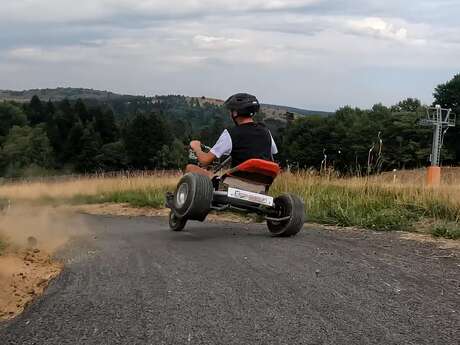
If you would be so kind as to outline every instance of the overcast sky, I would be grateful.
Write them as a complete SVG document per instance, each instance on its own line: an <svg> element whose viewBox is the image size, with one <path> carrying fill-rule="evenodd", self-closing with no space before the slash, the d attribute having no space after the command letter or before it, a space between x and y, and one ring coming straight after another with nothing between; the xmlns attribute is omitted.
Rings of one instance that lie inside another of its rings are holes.
<svg viewBox="0 0 460 345"><path fill-rule="evenodd" d="M245 91L257 95L262 102L288 105L321 110L333 110L344 105L367 107L379 102L390 105L406 97L416 97L431 104L433 87L460 72L460 0L225 0L0 0L0 89L20 89L65 86L105 89L123 93L152 95L159 94L179 94L225 98L234 92Z"/></svg>

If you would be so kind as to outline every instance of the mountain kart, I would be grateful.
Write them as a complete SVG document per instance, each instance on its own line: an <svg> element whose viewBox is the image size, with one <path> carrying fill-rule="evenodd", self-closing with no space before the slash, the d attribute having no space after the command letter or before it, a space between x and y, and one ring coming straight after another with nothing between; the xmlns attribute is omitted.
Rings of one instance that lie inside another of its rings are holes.
<svg viewBox="0 0 460 345"><path fill-rule="evenodd" d="M166 193L166 207L171 209L169 216L169 225L172 230L177 231L183 230L188 220L204 221L210 211L223 211L227 210L248 213L255 213L265 218L270 233L274 236L294 236L301 230L305 221L305 211L303 201L295 195L289 194L284 194L274 198L267 194L271 185L280 172L280 166L274 162L257 159L251 159L228 171L220 176L215 176L211 179L206 176L194 173L187 173L180 180L174 193L170 192ZM226 164L227 160L213 171L218 171Z"/></svg>

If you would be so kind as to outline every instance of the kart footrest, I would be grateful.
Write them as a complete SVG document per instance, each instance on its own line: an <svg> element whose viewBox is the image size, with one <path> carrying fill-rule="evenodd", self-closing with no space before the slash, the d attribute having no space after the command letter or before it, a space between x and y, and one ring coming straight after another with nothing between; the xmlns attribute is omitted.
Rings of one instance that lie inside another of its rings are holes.
<svg viewBox="0 0 460 345"><path fill-rule="evenodd" d="M211 209L217 211L223 211L231 207L229 206L231 205L225 205L221 206L211 206Z"/></svg>
<svg viewBox="0 0 460 345"><path fill-rule="evenodd" d="M266 220L278 222L289 220L292 217L288 216L279 218L270 217L266 216L265 219Z"/></svg>
<svg viewBox="0 0 460 345"><path fill-rule="evenodd" d="M256 208L248 208L240 207L230 204L225 204L227 205L217 206L211 206L211 209L217 211L224 211L228 209L240 212L246 212L251 211L256 212L260 210Z"/></svg>

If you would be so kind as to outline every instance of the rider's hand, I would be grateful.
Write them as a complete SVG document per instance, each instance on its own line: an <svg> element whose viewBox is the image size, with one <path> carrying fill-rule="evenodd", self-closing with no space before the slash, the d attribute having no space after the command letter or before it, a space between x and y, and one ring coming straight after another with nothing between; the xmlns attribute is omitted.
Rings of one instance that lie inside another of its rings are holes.
<svg viewBox="0 0 460 345"><path fill-rule="evenodd" d="M193 151L198 152L201 150L201 142L197 140L194 140L190 142L190 146Z"/></svg>

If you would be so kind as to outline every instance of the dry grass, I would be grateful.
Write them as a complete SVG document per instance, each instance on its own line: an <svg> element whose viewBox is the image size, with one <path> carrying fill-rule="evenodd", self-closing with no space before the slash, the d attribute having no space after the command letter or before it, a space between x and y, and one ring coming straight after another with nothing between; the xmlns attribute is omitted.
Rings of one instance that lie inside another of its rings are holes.
<svg viewBox="0 0 460 345"><path fill-rule="evenodd" d="M402 170L394 172L385 172L379 175L371 177L371 179L378 183L392 184L395 182L402 185L406 186L421 187L425 185L426 175L426 169L419 169L415 170ZM460 168L456 167L443 167L442 170L442 181L444 186L460 186Z"/></svg>
<svg viewBox="0 0 460 345"><path fill-rule="evenodd" d="M314 173L305 172L293 174L283 174L275 183L272 189L272 193L290 192L302 196L305 201L308 215L311 220L323 223L347 226L359 226L381 230L413 230L423 220L429 220L430 226L429 232L441 222L449 229L448 233L455 237L459 236L460 206L460 180L460 171L456 170L456 174L451 174L449 182L438 188L430 188L425 186L423 182L423 175L417 171L413 173L412 178L410 172L401 172L397 179L389 178L386 174L367 178L337 178L330 176L319 176ZM402 177L408 181L401 183Z"/></svg>
<svg viewBox="0 0 460 345"><path fill-rule="evenodd" d="M435 200L453 208L460 209L460 169L451 169L443 173L443 183L440 187L430 188L425 185L425 172L420 170L412 171L402 171L396 173L396 179L394 179L393 173L386 173L378 176L364 177L338 178L331 176L320 176L313 172L304 172L292 174L283 174L275 183L274 187L280 191L293 191L302 194L309 195L309 190L319 187L333 187L344 188L352 193L357 192L364 199L368 199L380 194L392 194L395 198L395 202L400 203L411 203L421 205L431 205Z"/></svg>
<svg viewBox="0 0 460 345"><path fill-rule="evenodd" d="M274 195L285 192L291 192L301 196L305 201L308 218L312 221L343 226L357 226L382 230L412 230L421 228L420 224L429 224L426 229L436 235L450 237L460 237L460 169L453 169L444 170L443 186L436 188L429 188L424 185L424 171L404 171L396 172L396 178L390 173L364 178L339 178L331 176L320 176L314 172L284 173L276 181L271 190ZM18 203L22 201L61 203L92 203L111 202L128 203L135 206L161 207L164 201L164 191L173 190L179 177L178 173L157 173L155 174L137 174L113 176L108 177L103 175L59 181L25 182L0 185L0 198L8 199Z"/></svg>
<svg viewBox="0 0 460 345"><path fill-rule="evenodd" d="M35 201L58 200L67 200L84 197L96 197L113 193L141 191L163 190L166 188L172 188L177 182L179 174L167 172L168 173L145 174L141 173L131 174L120 174L115 176L97 175L89 177L80 177L67 180L53 180L33 181L31 182L25 181L17 183L11 183L0 186L0 198L18 201Z"/></svg>

